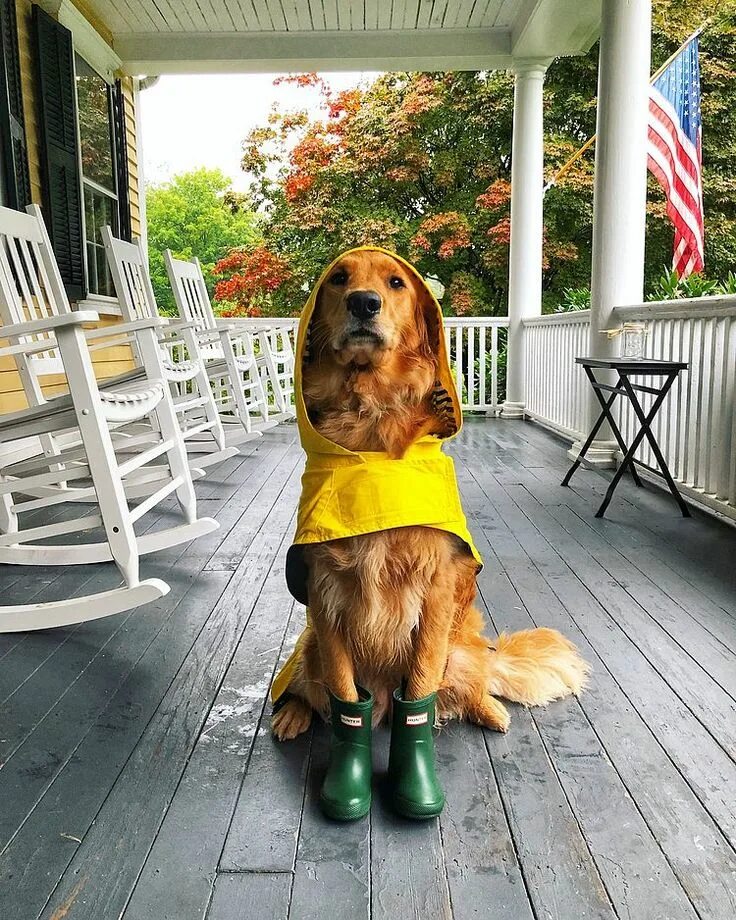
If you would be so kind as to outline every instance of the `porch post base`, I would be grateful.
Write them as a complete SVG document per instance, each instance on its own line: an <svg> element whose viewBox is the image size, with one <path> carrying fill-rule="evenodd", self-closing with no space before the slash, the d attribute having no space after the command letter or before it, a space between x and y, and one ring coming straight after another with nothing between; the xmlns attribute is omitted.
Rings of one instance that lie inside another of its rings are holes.
<svg viewBox="0 0 736 920"><path fill-rule="evenodd" d="M602 441L594 440L581 463L589 468L600 469L613 469L617 467L617 454L619 447L615 441ZM576 460L584 443L583 439L577 439L567 453L568 457L572 460Z"/></svg>
<svg viewBox="0 0 736 920"><path fill-rule="evenodd" d="M524 417L525 402L519 402L505 401L502 405L500 417L506 419L523 419Z"/></svg>

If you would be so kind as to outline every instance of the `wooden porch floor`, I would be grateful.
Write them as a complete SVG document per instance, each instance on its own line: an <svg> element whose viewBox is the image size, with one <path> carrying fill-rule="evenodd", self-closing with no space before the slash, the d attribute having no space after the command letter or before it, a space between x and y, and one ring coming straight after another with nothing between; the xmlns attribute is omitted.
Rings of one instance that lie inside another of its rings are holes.
<svg viewBox="0 0 736 920"><path fill-rule="evenodd" d="M480 578L480 600L496 630L549 624L574 639L594 668L590 687L581 698L530 711L514 706L511 731L504 737L468 725L447 725L437 740L439 769L449 800L440 821L414 825L393 817L378 795L370 817L353 825L333 825L321 817L315 800L328 749L325 727L284 746L270 740L266 694L272 674L299 632L304 612L285 591L282 568L298 492L301 460L293 426L278 429L199 483L201 513L218 517L222 529L188 546L145 561L144 572L170 582L171 593L153 606L76 628L0 638L0 913L3 920L239 920L387 918L525 920L596 918L727 920L736 914L736 530L699 514L684 522L668 496L623 484L603 522L592 516L605 484L602 474L580 471L569 490L558 486L567 462L563 445L534 426L520 422L470 421L454 446L466 511L486 564ZM0 594L7 603L103 589L116 579L109 566L58 570L2 569ZM376 732L376 773L386 766L387 731Z"/></svg>

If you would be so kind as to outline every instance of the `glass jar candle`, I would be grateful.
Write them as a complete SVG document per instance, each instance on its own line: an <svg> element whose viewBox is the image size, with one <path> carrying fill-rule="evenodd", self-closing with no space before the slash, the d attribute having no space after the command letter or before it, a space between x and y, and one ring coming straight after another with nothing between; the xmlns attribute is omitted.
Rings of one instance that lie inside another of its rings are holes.
<svg viewBox="0 0 736 920"><path fill-rule="evenodd" d="M623 358L640 359L644 357L645 343L647 332L646 324L642 322L625 322L621 330L622 340L621 354Z"/></svg>

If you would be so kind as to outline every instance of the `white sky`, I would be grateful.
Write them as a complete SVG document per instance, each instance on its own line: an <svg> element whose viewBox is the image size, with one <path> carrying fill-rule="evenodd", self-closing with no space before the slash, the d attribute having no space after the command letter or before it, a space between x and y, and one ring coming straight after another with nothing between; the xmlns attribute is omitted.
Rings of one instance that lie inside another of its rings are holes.
<svg viewBox="0 0 736 920"><path fill-rule="evenodd" d="M144 173L147 182L161 182L175 174L201 166L218 167L233 180L235 188L242 190L246 185L245 176L240 167L242 141L253 126L264 125L273 102L286 109L308 108L317 114L319 106L318 93L315 89L296 87L290 84L273 86L274 75L229 75L202 75L164 76L153 86L141 93L141 125ZM348 88L376 74L332 73L324 77L336 89Z"/></svg>

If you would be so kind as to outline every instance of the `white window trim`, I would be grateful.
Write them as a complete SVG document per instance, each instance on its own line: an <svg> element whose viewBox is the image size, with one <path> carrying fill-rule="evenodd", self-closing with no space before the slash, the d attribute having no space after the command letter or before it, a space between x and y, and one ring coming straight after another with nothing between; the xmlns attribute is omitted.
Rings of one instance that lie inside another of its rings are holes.
<svg viewBox="0 0 736 920"><path fill-rule="evenodd" d="M74 49L80 56L110 84L114 83L116 73L122 69L122 60L86 18L73 4L70 0L39 0L39 5L62 25L72 32Z"/></svg>
<svg viewBox="0 0 736 920"><path fill-rule="evenodd" d="M118 299L114 297L109 297L105 295L89 294L85 299L77 301L75 304L76 310L84 310L88 309L96 311L101 315L105 315L122 316L120 304Z"/></svg>

